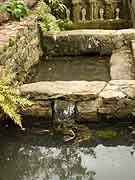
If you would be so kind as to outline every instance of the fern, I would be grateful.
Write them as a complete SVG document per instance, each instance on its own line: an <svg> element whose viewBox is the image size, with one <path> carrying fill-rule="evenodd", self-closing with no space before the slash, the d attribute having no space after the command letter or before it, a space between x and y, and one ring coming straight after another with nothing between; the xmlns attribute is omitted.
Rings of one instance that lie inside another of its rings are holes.
<svg viewBox="0 0 135 180"><path fill-rule="evenodd" d="M15 76L15 73L11 73L9 70L9 68L7 68L3 70L2 76L0 80L0 107L1 113L5 114L11 118L11 120L13 120L15 124L19 125L22 129L22 126L21 117L19 113L20 109L25 108L32 105L32 102L31 102L26 98L20 96L20 93L18 89L12 85L12 82ZM9 71L8 72L8 73L5 72Z"/></svg>

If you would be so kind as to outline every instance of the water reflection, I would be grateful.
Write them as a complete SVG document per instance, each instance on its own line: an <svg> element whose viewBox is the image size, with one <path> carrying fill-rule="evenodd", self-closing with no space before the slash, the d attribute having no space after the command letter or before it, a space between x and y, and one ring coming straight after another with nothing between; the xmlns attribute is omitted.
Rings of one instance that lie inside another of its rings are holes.
<svg viewBox="0 0 135 180"><path fill-rule="evenodd" d="M2 143L0 151L0 180L115 180L121 180L119 179L126 180L135 180L135 174L134 170L135 164L135 155L130 153L134 151L134 146L121 146L107 147L100 144L95 147L72 147L62 146L58 147L36 146L15 142L8 143Z"/></svg>
<svg viewBox="0 0 135 180"><path fill-rule="evenodd" d="M46 59L41 60L39 64L35 66L32 70L30 77L32 77L32 79L30 79L30 82L47 81L57 81L55 80L66 81L82 80L91 81L109 81L110 79L110 68L109 64L110 58L109 56L86 56L80 57L82 56L78 56L76 57L53 57L53 59L45 60Z"/></svg>

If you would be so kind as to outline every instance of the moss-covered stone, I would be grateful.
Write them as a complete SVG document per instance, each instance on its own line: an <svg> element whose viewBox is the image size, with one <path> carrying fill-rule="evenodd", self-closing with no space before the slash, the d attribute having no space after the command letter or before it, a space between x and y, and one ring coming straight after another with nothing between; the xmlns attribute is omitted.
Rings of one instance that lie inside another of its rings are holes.
<svg viewBox="0 0 135 180"><path fill-rule="evenodd" d="M13 28L13 33L11 28L10 32L8 36L8 28L10 27L6 27L7 29L7 36L4 42L1 42L1 36L0 39L1 44L0 53L0 64L5 65L11 65L12 70L13 72L17 72L16 76L16 80L21 83L26 79L27 75L28 74L31 67L33 65L37 63L42 55L42 51L40 47L40 39L38 29L36 16L32 15L31 16L25 19L24 21L16 23L11 24Z"/></svg>

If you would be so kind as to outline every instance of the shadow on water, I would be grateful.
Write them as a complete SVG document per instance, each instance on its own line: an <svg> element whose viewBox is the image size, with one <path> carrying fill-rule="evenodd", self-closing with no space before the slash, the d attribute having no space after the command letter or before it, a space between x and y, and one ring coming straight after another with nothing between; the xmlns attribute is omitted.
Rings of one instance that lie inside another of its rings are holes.
<svg viewBox="0 0 135 180"><path fill-rule="evenodd" d="M134 169L135 165L134 142L135 144L134 126L125 124L115 126L111 127L110 125L106 124L103 126L93 124L89 127L83 127L82 125L78 125L81 137L81 132L85 132L90 134L90 138L86 141L79 143L75 143L75 141L69 142L64 142L63 134L53 134L53 132L45 130L45 128L34 128L28 129L24 131L7 128L1 129L0 134L0 148L0 180L115 180L128 180L135 180L135 174Z"/></svg>

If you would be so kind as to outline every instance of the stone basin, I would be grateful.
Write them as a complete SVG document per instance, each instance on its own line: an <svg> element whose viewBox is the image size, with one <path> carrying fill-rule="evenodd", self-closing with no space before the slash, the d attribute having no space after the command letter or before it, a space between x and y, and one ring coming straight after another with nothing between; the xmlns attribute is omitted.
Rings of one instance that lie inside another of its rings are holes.
<svg viewBox="0 0 135 180"><path fill-rule="evenodd" d="M57 112L64 112L71 107L72 115L74 115L74 119L83 122L87 121L89 122L102 121L104 120L109 121L113 119L120 121L133 119L132 113L135 108L135 68L134 64L135 52L135 29L130 29L128 30L80 30L55 33L47 33L43 34L43 44L44 56L38 65L36 65L36 72L32 70L34 79L33 77L28 83L21 86L20 89L22 94L27 96L37 104L22 113L26 114L39 116L43 117L50 116L51 121L54 117L53 114L57 106ZM105 70L105 63L101 72L97 70L101 68L100 60L104 58L107 67ZM82 64L78 65L78 58ZM81 69L84 63L85 70ZM45 42L48 46L44 46ZM95 63L94 65L88 63ZM42 111L39 111L41 107Z"/></svg>

